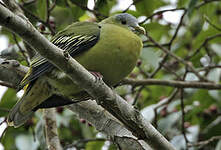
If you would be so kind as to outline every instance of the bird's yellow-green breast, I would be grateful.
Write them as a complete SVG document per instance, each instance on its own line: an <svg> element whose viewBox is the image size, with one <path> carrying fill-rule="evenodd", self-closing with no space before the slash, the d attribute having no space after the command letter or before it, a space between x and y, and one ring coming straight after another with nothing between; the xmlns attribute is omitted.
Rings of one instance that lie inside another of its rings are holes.
<svg viewBox="0 0 221 150"><path fill-rule="evenodd" d="M130 73L133 69L139 56L140 52L142 48L142 42L140 38L135 34L127 29L121 27L113 24L104 24L101 29L100 38L100 39L96 45L88 51L81 55L75 58L81 64L87 69L91 71L93 71L100 72L103 76L105 81L111 85L115 84Z"/></svg>
<svg viewBox="0 0 221 150"><path fill-rule="evenodd" d="M113 85L117 83L125 77L132 71L136 64L138 57L139 59L140 52L143 46L142 42L139 36L138 36L131 31L126 28L113 24L103 24L101 27L100 38L97 44L87 51L81 54L74 57L80 64L84 66L87 70L101 73L104 81L110 85ZM81 89L72 83L72 81L63 73L59 71L59 75L56 76L56 79L50 80L52 84L56 87L58 91L67 95L72 96L79 92Z"/></svg>

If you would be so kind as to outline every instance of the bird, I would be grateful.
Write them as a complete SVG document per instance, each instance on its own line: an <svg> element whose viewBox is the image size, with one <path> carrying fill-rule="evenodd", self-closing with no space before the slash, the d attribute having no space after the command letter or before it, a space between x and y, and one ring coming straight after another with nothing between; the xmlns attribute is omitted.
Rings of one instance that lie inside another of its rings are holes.
<svg viewBox="0 0 221 150"><path fill-rule="evenodd" d="M52 43L67 53L89 71L96 76L102 76L103 81L108 85L113 86L130 74L136 65L136 63L139 58L143 45L142 40L139 35L146 33L145 29L139 25L137 18L127 13L119 13L121 14L116 14L105 19L98 23L94 22L75 22L56 34L51 40ZM7 122L9 126L19 127L32 117L35 111L42 108L48 108L62 106L74 103L78 99L87 99L91 97L84 90L73 83L69 77L46 59L39 54L35 55L31 62L29 70L21 82L18 89L24 89L24 94L11 109L7 118Z"/></svg>

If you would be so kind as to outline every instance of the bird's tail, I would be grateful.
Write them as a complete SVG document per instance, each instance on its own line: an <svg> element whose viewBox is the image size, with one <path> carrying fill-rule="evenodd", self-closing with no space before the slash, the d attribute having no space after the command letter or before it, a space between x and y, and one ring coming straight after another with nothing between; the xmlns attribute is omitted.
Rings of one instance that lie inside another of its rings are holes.
<svg viewBox="0 0 221 150"><path fill-rule="evenodd" d="M47 82L45 80L37 79L33 84L33 82L28 85L24 88L24 93L22 97L15 105L10 111L7 119L8 125L11 126L18 127L24 124L27 120L31 118L34 113L36 107L51 96L51 89Z"/></svg>
<svg viewBox="0 0 221 150"><path fill-rule="evenodd" d="M7 122L9 126L14 126L15 128L20 126L24 124L25 122L31 118L34 113L35 112L31 110L24 113L22 112L21 108L22 102L23 104L26 98L26 97L25 93L22 97L10 111L7 119Z"/></svg>

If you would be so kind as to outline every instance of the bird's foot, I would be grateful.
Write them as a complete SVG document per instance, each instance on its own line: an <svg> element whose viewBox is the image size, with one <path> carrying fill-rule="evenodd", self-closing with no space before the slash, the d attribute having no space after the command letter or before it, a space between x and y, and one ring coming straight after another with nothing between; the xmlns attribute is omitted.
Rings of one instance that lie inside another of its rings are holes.
<svg viewBox="0 0 221 150"><path fill-rule="evenodd" d="M90 73L94 76L96 81L101 80L102 80L103 77L101 73L100 72L96 72L90 71Z"/></svg>

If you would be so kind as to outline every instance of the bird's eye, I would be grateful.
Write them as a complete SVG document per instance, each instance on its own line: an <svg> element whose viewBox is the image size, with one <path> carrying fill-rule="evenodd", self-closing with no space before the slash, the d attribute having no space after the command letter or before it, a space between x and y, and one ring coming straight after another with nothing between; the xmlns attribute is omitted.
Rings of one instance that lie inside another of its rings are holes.
<svg viewBox="0 0 221 150"><path fill-rule="evenodd" d="M124 26L126 24L126 20L122 20L121 22Z"/></svg>

